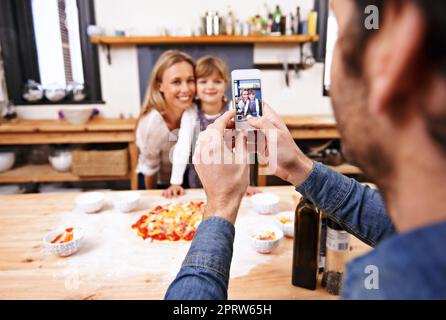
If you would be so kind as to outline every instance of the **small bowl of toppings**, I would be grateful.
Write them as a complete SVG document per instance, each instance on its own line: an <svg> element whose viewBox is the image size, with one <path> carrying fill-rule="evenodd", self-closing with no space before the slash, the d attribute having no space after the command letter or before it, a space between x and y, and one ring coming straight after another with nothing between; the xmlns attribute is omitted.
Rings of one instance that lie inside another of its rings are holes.
<svg viewBox="0 0 446 320"><path fill-rule="evenodd" d="M105 201L105 196L103 193L99 192L88 192L77 197L75 201L77 208L81 211L87 213L93 213L97 212L102 209L103 206Z"/></svg>
<svg viewBox="0 0 446 320"><path fill-rule="evenodd" d="M79 250L83 237L83 228L76 228L70 227L68 228L63 228L55 230L47 234L43 239L45 248L53 254L63 257L69 256L73 254Z"/></svg>
<svg viewBox="0 0 446 320"><path fill-rule="evenodd" d="M277 207L280 201L280 199L277 195L268 193L260 193L253 195L251 198L251 202L255 210L256 211L260 214L269 214L274 213L277 211Z"/></svg>
<svg viewBox="0 0 446 320"><path fill-rule="evenodd" d="M113 200L114 206L116 209L122 212L130 212L138 207L140 200L141 196L139 192L125 191L127 192L118 193Z"/></svg>
<svg viewBox="0 0 446 320"><path fill-rule="evenodd" d="M276 223L283 232L286 237L290 237L290 238L294 237L294 219L295 213L292 211L286 211L278 213L275 217L275 221Z"/></svg>
<svg viewBox="0 0 446 320"><path fill-rule="evenodd" d="M263 254L270 253L278 246L284 234L279 228L273 225L263 225L254 227L249 231L249 235L251 242L252 247L258 252Z"/></svg>

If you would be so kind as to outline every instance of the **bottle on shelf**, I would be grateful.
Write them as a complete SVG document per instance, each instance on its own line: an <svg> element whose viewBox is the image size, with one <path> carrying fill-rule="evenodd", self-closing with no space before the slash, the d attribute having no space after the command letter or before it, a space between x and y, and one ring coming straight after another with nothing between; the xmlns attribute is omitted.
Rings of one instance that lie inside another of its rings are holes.
<svg viewBox="0 0 446 320"><path fill-rule="evenodd" d="M324 271L323 282L325 284L327 292L334 295L339 295L342 287L342 281L349 250L349 235L339 224L328 218L327 225L326 257L326 262Z"/></svg>
<svg viewBox="0 0 446 320"><path fill-rule="evenodd" d="M239 36L242 34L242 23L237 19L235 20L234 29L234 35Z"/></svg>
<svg viewBox="0 0 446 320"><path fill-rule="evenodd" d="M294 18L292 14L290 13L291 14L287 14L285 18L285 35L293 35L293 24Z"/></svg>
<svg viewBox="0 0 446 320"><path fill-rule="evenodd" d="M271 29L271 35L281 35L282 33L282 24L281 26L282 14L279 5L277 5L275 10L273 14L273 21Z"/></svg>
<svg viewBox="0 0 446 320"><path fill-rule="evenodd" d="M301 31L300 29L301 19L301 15L300 8L298 5L296 12L296 14L294 18L294 24L293 28L294 34L299 35Z"/></svg>
<svg viewBox="0 0 446 320"><path fill-rule="evenodd" d="M261 18L262 30L261 34L264 35L270 34L271 30L269 26L269 31L268 28L269 20L271 13L268 5L265 1L263 8L263 10L261 14Z"/></svg>
<svg viewBox="0 0 446 320"><path fill-rule="evenodd" d="M316 289L317 277L318 272L320 231L321 213L309 199L303 197L300 201L296 209L295 218L295 234L293 244L292 285L301 287L312 290Z"/></svg>
<svg viewBox="0 0 446 320"><path fill-rule="evenodd" d="M234 33L234 16L232 10L230 6L228 6L228 8L225 20L225 31L226 35L233 35Z"/></svg>
<svg viewBox="0 0 446 320"><path fill-rule="evenodd" d="M268 16L266 26L266 34L271 34L272 32L273 19L273 15L270 13Z"/></svg>
<svg viewBox="0 0 446 320"><path fill-rule="evenodd" d="M213 35L220 35L221 33L221 19L218 13L219 12L215 12L215 15L213 17Z"/></svg>
<svg viewBox="0 0 446 320"><path fill-rule="evenodd" d="M213 35L213 21L215 13L216 12L211 11L207 11L205 15L204 22L205 26L204 24L205 35L209 36Z"/></svg>
<svg viewBox="0 0 446 320"><path fill-rule="evenodd" d="M307 27L307 31L308 35L312 35L313 36L317 34L317 13L316 11L312 11L308 14Z"/></svg>

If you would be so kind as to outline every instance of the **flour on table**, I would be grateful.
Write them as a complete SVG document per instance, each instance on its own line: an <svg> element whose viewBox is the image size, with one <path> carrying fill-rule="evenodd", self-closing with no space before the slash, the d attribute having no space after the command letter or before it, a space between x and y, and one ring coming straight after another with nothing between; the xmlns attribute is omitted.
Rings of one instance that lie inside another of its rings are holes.
<svg viewBox="0 0 446 320"><path fill-rule="evenodd" d="M103 278L121 278L149 274L157 274L171 278L176 275L189 248L191 242L151 241L141 239L131 227L142 215L155 206L170 201L160 197L143 197L140 207L142 210L131 213L122 213L114 209L111 204L107 204L103 210L98 213L86 214L75 210L61 213L61 226L71 227L82 227L84 231L84 238L80 250L72 256L62 259L57 263L65 267L55 277L68 277L73 276L88 280ZM270 262L271 256L256 253L251 247L247 234L247 228L257 223L273 222L273 216L261 216L254 212L249 202L245 199L241 205L241 211L236 224L236 232L233 258L231 266L231 278L247 275L254 267ZM205 200L204 192L197 195L187 195L176 201Z"/></svg>

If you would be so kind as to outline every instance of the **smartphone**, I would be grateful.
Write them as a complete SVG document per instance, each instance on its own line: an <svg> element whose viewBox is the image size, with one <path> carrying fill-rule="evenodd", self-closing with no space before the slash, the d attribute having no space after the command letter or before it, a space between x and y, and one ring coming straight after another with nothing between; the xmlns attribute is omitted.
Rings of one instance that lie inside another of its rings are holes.
<svg viewBox="0 0 446 320"><path fill-rule="evenodd" d="M235 120L236 129L254 129L247 123L247 116L250 115L253 117L261 117L263 114L263 105L261 85L261 71L257 69L239 69L231 71L232 91L232 101L233 107L236 111Z"/></svg>

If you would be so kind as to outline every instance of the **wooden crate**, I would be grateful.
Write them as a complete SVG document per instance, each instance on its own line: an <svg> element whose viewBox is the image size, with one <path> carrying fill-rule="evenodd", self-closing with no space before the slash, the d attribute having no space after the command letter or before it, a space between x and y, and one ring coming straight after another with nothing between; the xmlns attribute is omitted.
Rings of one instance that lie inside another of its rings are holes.
<svg viewBox="0 0 446 320"><path fill-rule="evenodd" d="M115 150L74 150L73 155L72 172L79 176L122 176L127 175L129 170L128 150L126 147L125 149Z"/></svg>

